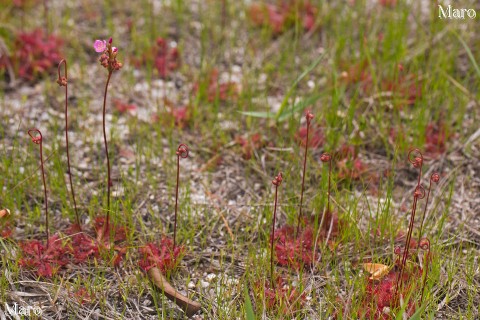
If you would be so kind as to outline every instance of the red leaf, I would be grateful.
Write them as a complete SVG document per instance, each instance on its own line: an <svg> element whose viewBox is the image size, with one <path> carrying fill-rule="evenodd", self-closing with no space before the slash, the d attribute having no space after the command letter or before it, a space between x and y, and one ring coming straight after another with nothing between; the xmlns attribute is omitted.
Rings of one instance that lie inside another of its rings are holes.
<svg viewBox="0 0 480 320"><path fill-rule="evenodd" d="M433 122L429 123L426 128L425 133L425 150L429 153L435 155L441 154L445 153L446 149L446 144L448 137L444 123L440 120L435 123Z"/></svg>
<svg viewBox="0 0 480 320"><path fill-rule="evenodd" d="M175 125L181 128L185 127L189 124L190 120L190 115L189 108L186 106L182 107L176 108L172 108L171 113L175 120Z"/></svg>
<svg viewBox="0 0 480 320"><path fill-rule="evenodd" d="M137 106L133 104L129 104L117 99L115 99L114 102L115 109L120 113L122 114L127 112L133 115L137 108Z"/></svg>
<svg viewBox="0 0 480 320"><path fill-rule="evenodd" d="M133 59L133 61L136 66L147 65L148 62L153 62L154 65L160 77L163 79L167 78L171 72L175 71L180 65L180 55L179 50L175 47L173 48L168 45L166 40L162 38L157 38L156 46L150 48L144 53L140 59Z"/></svg>
<svg viewBox="0 0 480 320"><path fill-rule="evenodd" d="M50 277L55 274L58 270L69 262L69 256L71 252L69 247L64 245L64 244L56 234L49 239L49 246L48 248L41 242L37 240L31 240L20 243L20 248L22 251L22 257L19 261L19 265L33 270L39 276L46 277Z"/></svg>
<svg viewBox="0 0 480 320"><path fill-rule="evenodd" d="M242 157L246 160L252 159L252 155L254 151L259 149L265 144L260 134L256 133L249 136L237 136L235 139L236 143L238 143L242 148Z"/></svg>
<svg viewBox="0 0 480 320"><path fill-rule="evenodd" d="M224 101L229 100L227 99L231 97L235 98L238 92L238 86L233 82L219 83L218 69L213 69L208 76L207 81L208 81L208 85L206 93L207 95L207 99L210 103L217 99L220 101ZM198 82L193 85L193 92L198 95L200 87Z"/></svg>
<svg viewBox="0 0 480 320"><path fill-rule="evenodd" d="M314 263L318 256L318 252L313 253L313 229L308 226L295 238L295 229L291 226L285 226L275 231L275 250L277 261L277 263L283 266L289 266L297 270L310 266Z"/></svg>
<svg viewBox="0 0 480 320"><path fill-rule="evenodd" d="M300 308L305 304L306 300L305 294L298 291L294 288L288 284L286 280L279 275L275 280L275 285L276 286L272 287L271 281L259 281L255 283L255 290L258 297L262 292L264 295L260 297L265 299L265 304L268 310L275 309L276 312L284 313L285 314L292 311L291 310L290 306L296 302ZM278 310L278 307L282 308L282 311Z"/></svg>
<svg viewBox="0 0 480 320"><path fill-rule="evenodd" d="M168 238L163 238L160 242L158 247L155 243L150 243L144 246L139 248L141 259L139 263L140 268L146 272L152 268L156 267L162 271L162 273L173 269L176 265L177 259L184 251L184 246L176 246L173 249L173 241Z"/></svg>
<svg viewBox="0 0 480 320"><path fill-rule="evenodd" d="M40 28L31 32L22 32L16 35L13 52L10 58L17 70L19 77L28 80L33 80L51 69L54 69L56 63L61 60L60 50L62 46L63 42L59 37L52 35L46 36ZM5 65L0 64L0 69Z"/></svg>
<svg viewBox="0 0 480 320"><path fill-rule="evenodd" d="M309 142L308 140L309 147L313 148L317 148L322 145L323 145L324 141L324 137L323 133L320 129L316 129L314 130L310 130L309 135ZM295 136L296 140L303 146L305 146L306 140L307 131L307 127L305 126L306 127L301 127Z"/></svg>
<svg viewBox="0 0 480 320"><path fill-rule="evenodd" d="M286 30L295 27L295 22L299 20L305 30L309 31L313 30L318 10L309 1L301 2L292 0L287 3L283 3L278 5L268 4L261 4L255 3L250 6L249 13L250 18L255 25L260 27L263 26L269 26L275 36L280 34Z"/></svg>

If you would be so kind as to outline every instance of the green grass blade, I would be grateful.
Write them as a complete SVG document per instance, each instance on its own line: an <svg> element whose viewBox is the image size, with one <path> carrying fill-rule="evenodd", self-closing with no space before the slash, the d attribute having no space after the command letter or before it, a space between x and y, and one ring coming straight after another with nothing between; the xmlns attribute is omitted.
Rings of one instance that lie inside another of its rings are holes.
<svg viewBox="0 0 480 320"><path fill-rule="evenodd" d="M282 122L282 121L286 120L295 113L304 109L308 106L316 102L320 97L320 95L315 95L308 98L302 100L297 103L292 107L291 108L287 108L277 119L278 122Z"/></svg>
<svg viewBox="0 0 480 320"><path fill-rule="evenodd" d="M256 319L253 308L252 303L249 296L248 291L246 286L244 289L245 308L246 316L246 320L254 320Z"/></svg>
<svg viewBox="0 0 480 320"><path fill-rule="evenodd" d="M411 320L420 320L422 319L421 316L424 312L426 307L426 303L424 303L421 307L417 309L417 311L408 319Z"/></svg>
<svg viewBox="0 0 480 320"><path fill-rule="evenodd" d="M453 31L452 31L458 39L461 44L462 44L468 55L476 71L479 78L480 78L480 69L478 65L474 56L469 47L465 42L460 36L460 35Z"/></svg>
<svg viewBox="0 0 480 320"><path fill-rule="evenodd" d="M240 113L244 115L259 118L264 118L266 119L271 118L275 118L275 114L271 112L255 111L237 111Z"/></svg>
<svg viewBox="0 0 480 320"><path fill-rule="evenodd" d="M276 116L276 120L279 121L280 116L284 113L284 109L287 107L288 101L291 96L299 83L304 78L318 65L323 58L325 54L321 54L312 64L305 69L302 73L294 82L285 96L278 111Z"/></svg>
<svg viewBox="0 0 480 320"><path fill-rule="evenodd" d="M297 112L302 110L308 106L316 102L320 98L319 94L306 98L298 102L291 107L284 110L284 112L277 117L274 113L270 112L258 111L237 111L240 113L247 116L266 119L271 119L276 118L277 122L281 122L287 120L291 116Z"/></svg>

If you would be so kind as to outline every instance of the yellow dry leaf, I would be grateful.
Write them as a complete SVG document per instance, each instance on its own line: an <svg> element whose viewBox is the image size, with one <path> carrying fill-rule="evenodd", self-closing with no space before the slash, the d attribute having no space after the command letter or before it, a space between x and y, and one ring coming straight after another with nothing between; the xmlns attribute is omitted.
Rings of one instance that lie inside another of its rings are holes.
<svg viewBox="0 0 480 320"><path fill-rule="evenodd" d="M371 275L370 280L378 280L382 279L385 275L387 275L390 269L390 267L386 265L374 263L364 263L363 266L364 270L370 273Z"/></svg>
<svg viewBox="0 0 480 320"><path fill-rule="evenodd" d="M2 218L8 216L10 214L10 210L8 209L4 209L0 210L0 218Z"/></svg>

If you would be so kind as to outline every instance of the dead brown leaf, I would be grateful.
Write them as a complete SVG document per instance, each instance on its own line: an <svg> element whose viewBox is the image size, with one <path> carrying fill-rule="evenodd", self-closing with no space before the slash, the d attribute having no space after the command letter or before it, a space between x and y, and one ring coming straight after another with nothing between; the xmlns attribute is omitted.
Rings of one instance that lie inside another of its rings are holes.
<svg viewBox="0 0 480 320"><path fill-rule="evenodd" d="M8 209L3 209L1 210L0 211L0 218L6 217L10 215L10 210Z"/></svg>
<svg viewBox="0 0 480 320"><path fill-rule="evenodd" d="M390 269L390 267L386 265L375 263L364 263L362 265L365 271L369 272L371 275L370 280L378 280L382 279L385 275L387 275Z"/></svg>

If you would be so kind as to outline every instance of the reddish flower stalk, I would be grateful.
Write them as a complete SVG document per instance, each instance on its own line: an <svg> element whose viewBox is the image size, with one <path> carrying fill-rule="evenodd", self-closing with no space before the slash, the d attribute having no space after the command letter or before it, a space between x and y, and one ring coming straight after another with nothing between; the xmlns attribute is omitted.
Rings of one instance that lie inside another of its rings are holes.
<svg viewBox="0 0 480 320"><path fill-rule="evenodd" d="M113 184L111 180L111 170L109 157L107 140L106 131L106 101L109 82L113 71L109 71L106 84L105 86L103 106L103 121L102 119L103 129L104 143L105 151L107 162L107 215L105 227L105 234L109 229L110 204L110 189Z"/></svg>
<svg viewBox="0 0 480 320"><path fill-rule="evenodd" d="M420 227L419 231L418 242L416 243L420 243L420 239L422 238L423 227L426 214L429 200L430 193L431 191L432 181L436 183L440 180L440 176L439 174L435 172L434 174L433 172L430 178L429 187L427 193L426 201L424 209Z"/></svg>
<svg viewBox="0 0 480 320"><path fill-rule="evenodd" d="M405 244L405 248L403 252L402 262L400 266L400 270L397 277L395 289L395 296L398 302L399 294L399 286L405 267L409 251L411 238L416 210L418 199L423 199L425 196L425 191L420 182L422 173L423 160L423 156L419 149L412 149L408 154L408 160L414 167L419 169L417 184L414 193L414 200L412 206L410 221L407 235ZM417 152L419 156L412 158L411 156L413 152Z"/></svg>
<svg viewBox="0 0 480 320"><path fill-rule="evenodd" d="M328 153L323 153L320 158L320 159L323 163L327 163L327 161L329 165L328 182L327 205L327 210L323 212L322 217L320 223L320 228L322 228L326 214L327 213L331 214L330 213L330 206L331 186L331 182L332 162L331 164L332 159L331 155ZM332 218L333 220L333 216L332 214Z"/></svg>
<svg viewBox="0 0 480 320"><path fill-rule="evenodd" d="M304 158L303 165L303 172L302 179L301 194L299 212L297 220L297 226L295 235L295 239L297 237L299 233L300 225L302 214L303 197L304 191L305 176L306 170L306 163L307 159L308 149L309 141L308 143L309 134L309 130L311 122L311 121L314 117L314 115L309 111L311 110L307 110L305 113L305 117L307 122L307 130L305 148Z"/></svg>
<svg viewBox="0 0 480 320"><path fill-rule="evenodd" d="M274 254L274 250L275 228L276 216L277 204L278 188L281 184L283 180L283 175L281 171L274 179L272 183L275 187L274 209L273 216L272 227L271 242L271 246L270 267L270 271L272 288L274 288L275 287L273 262L274 258L273 259Z"/></svg>
<svg viewBox="0 0 480 320"><path fill-rule="evenodd" d="M48 207L48 201L46 183L44 168L43 155L43 149L42 145L43 141L43 137L42 134L39 129L35 128L31 128L33 129L28 130L28 133L31 138L33 143L40 145L40 163L42 174L42 178L44 187L44 191L45 213L46 228L47 242L47 250L49 246L49 230Z"/></svg>
<svg viewBox="0 0 480 320"><path fill-rule="evenodd" d="M422 286L422 290L420 302L420 306L422 305L425 287L429 269L430 251L430 243L429 239L425 238L423 238L419 243L419 247L423 250L428 250L426 256L424 260L424 265L425 273Z"/></svg>
<svg viewBox="0 0 480 320"><path fill-rule="evenodd" d="M187 158L189 154L189 150L187 145L183 144L180 144L176 152L177 158L177 167L176 186L175 207L174 227L174 231L173 244L172 251L175 250L176 240L177 219L178 199L179 184L180 162L180 158Z"/></svg>
<svg viewBox="0 0 480 320"><path fill-rule="evenodd" d="M80 219L77 207L74 189L73 185L71 169L70 164L69 147L68 130L68 80L67 67L67 63L66 59L62 59L59 63L57 68L58 72L58 76L57 83L61 86L65 86L65 136L66 142L67 164L67 171L69 176L70 186L76 217L76 222L80 229L81 232L81 226ZM64 64L65 72L65 76L62 77L60 71L62 64Z"/></svg>
<svg viewBox="0 0 480 320"><path fill-rule="evenodd" d="M105 85L103 105L103 131L105 151L107 160L107 216L105 226L105 235L109 229L110 211L110 190L113 184L111 178L111 172L107 141L106 130L106 103L107 97L108 87L113 71L119 70L123 66L122 63L118 62L116 58L117 57L118 49L112 46L112 38L110 38L108 42L104 40L96 40L94 44L94 48L97 53L102 53L99 59L101 65L108 70L108 75L107 80Z"/></svg>

